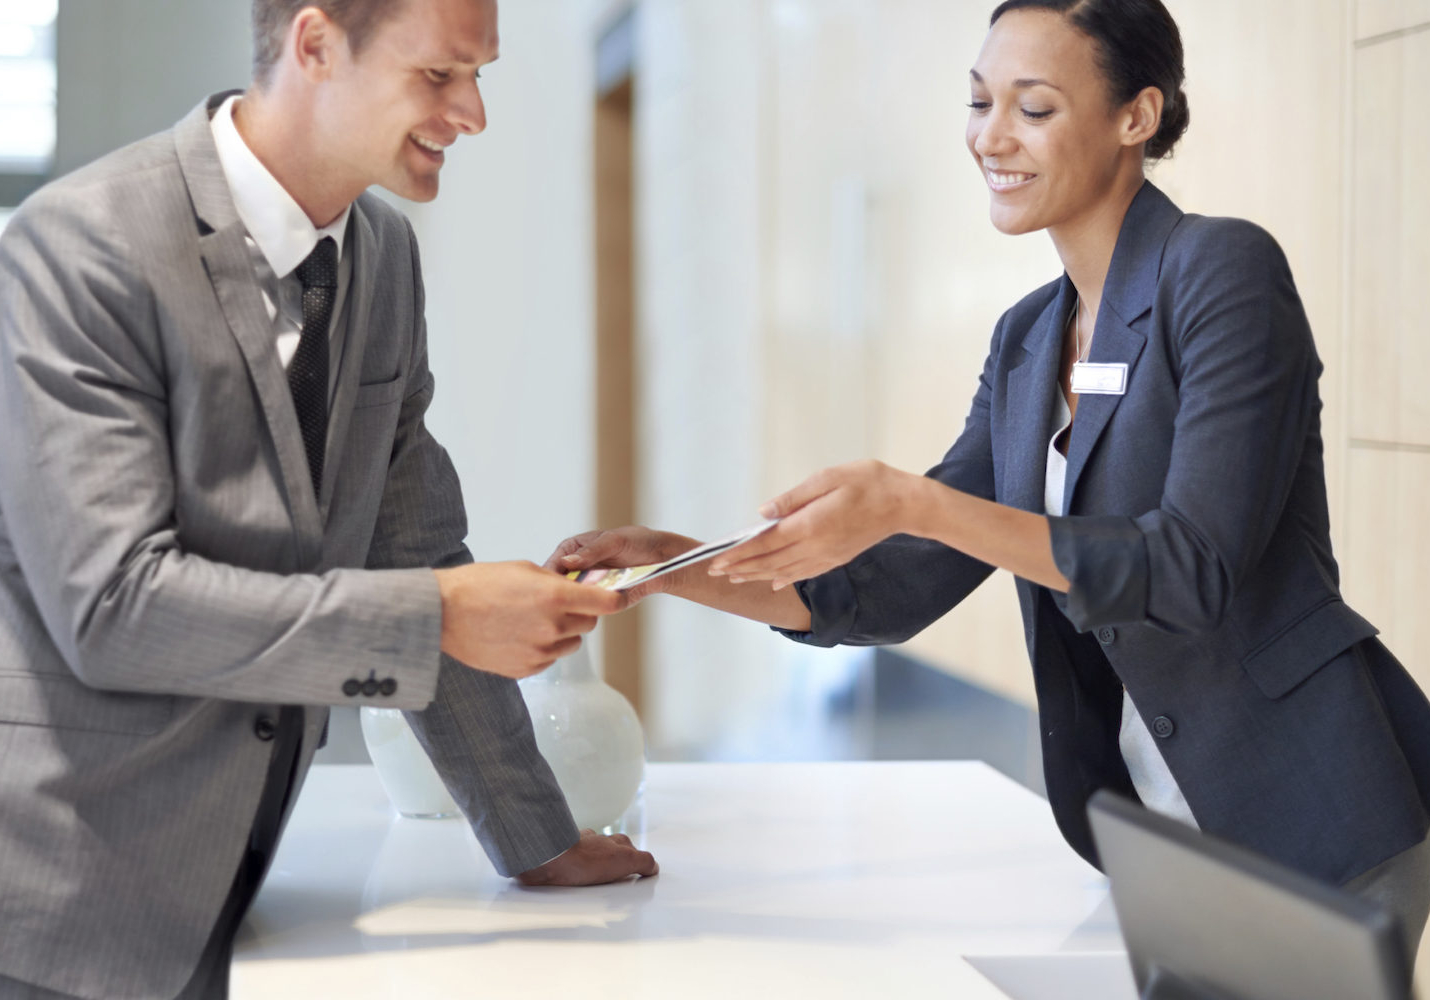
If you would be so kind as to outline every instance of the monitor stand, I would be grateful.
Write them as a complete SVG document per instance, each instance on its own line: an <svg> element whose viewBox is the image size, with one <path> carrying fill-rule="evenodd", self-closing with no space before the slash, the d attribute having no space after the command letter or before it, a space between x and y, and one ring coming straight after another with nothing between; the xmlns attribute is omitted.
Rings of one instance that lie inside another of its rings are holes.
<svg viewBox="0 0 1430 1000"><path fill-rule="evenodd" d="M1154 967L1149 981L1141 996L1141 1000L1236 1000L1238 999L1198 984L1194 984L1164 969Z"/></svg>

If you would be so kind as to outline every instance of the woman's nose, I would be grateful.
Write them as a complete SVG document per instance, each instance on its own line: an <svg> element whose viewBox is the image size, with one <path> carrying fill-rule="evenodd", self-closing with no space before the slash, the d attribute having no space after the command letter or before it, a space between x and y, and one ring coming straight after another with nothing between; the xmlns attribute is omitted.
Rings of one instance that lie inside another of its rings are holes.
<svg viewBox="0 0 1430 1000"><path fill-rule="evenodd" d="M1007 152L1012 144L1012 136L1005 117L991 111L987 118L983 120L975 135L973 146L975 152L981 156L992 156Z"/></svg>

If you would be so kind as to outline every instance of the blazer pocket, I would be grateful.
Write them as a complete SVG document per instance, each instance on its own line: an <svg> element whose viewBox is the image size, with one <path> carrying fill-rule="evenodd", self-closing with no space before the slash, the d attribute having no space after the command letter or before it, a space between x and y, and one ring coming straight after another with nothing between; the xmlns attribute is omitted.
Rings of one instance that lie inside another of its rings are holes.
<svg viewBox="0 0 1430 1000"><path fill-rule="evenodd" d="M1358 642L1377 634L1378 630L1338 598L1333 598L1314 607L1246 654L1241 660L1243 668L1267 697L1277 699L1288 693L1321 667Z"/></svg>
<svg viewBox="0 0 1430 1000"><path fill-rule="evenodd" d="M357 387L353 405L355 410L386 405L402 399L406 388L406 379L400 374L387 381L375 383L361 384Z"/></svg>
<svg viewBox="0 0 1430 1000"><path fill-rule="evenodd" d="M41 727L139 735L153 735L162 729L172 717L174 705L173 696L103 692L86 686L74 678L59 674L0 672L0 722Z"/></svg>

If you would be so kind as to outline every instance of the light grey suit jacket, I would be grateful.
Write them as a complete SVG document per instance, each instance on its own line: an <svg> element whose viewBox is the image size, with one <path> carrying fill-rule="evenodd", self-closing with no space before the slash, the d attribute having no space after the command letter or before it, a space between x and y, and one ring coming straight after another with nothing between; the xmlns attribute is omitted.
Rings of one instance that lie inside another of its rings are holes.
<svg viewBox="0 0 1430 1000"><path fill-rule="evenodd" d="M85 997L168 997L186 982L229 889L246 844L274 745L255 732L285 704L308 705L298 775L305 772L332 703L404 708L498 869L508 875L544 862L574 844L578 830L538 750L515 683L445 660L439 652L440 602L431 568L469 561L463 503L454 469L422 421L432 393L415 236L400 213L367 194L354 205L348 245L354 256L345 349L331 417L321 497L315 501L291 396L208 123L221 94L203 103L172 130L123 149L39 191L14 214L0 246L0 975ZM344 683L390 679L389 695L347 697Z"/></svg>

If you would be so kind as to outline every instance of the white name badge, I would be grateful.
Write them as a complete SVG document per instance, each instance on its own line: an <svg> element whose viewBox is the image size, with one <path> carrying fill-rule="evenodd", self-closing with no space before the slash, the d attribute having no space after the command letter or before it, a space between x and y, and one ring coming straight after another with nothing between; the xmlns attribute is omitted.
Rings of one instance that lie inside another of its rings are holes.
<svg viewBox="0 0 1430 1000"><path fill-rule="evenodd" d="M1071 377L1071 389L1074 394L1086 394L1123 395L1126 391L1128 375L1128 365L1124 363L1105 363L1099 364L1078 362L1074 364Z"/></svg>

